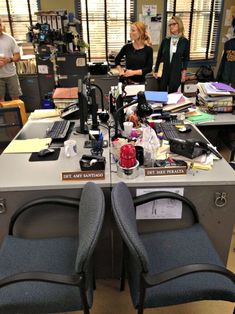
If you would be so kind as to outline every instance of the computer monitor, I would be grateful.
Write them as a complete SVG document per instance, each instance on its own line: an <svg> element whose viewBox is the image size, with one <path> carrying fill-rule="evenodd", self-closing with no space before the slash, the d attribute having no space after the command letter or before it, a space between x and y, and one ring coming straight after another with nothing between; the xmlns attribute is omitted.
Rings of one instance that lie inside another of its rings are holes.
<svg viewBox="0 0 235 314"><path fill-rule="evenodd" d="M79 109L80 121L80 125L76 130L78 133L87 134L89 130L88 129L87 123L88 117L88 102L87 85L85 80L83 80L83 83L79 78L78 83L78 101Z"/></svg>

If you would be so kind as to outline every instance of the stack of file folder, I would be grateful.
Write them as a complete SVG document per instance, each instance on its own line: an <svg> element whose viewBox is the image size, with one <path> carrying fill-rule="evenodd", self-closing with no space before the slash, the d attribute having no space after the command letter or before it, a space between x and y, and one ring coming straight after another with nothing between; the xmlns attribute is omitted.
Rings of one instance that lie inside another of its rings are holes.
<svg viewBox="0 0 235 314"><path fill-rule="evenodd" d="M232 112L233 110L233 97L235 94L235 89L228 85L223 83L213 82L208 82L206 83L198 83L199 94L198 95L198 101L199 105L200 105L207 108L209 112Z"/></svg>

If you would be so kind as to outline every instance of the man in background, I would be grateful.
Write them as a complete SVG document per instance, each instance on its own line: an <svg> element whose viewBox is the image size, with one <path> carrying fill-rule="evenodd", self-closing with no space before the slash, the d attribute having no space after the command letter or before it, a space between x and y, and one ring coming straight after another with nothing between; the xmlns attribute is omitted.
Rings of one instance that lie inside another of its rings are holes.
<svg viewBox="0 0 235 314"><path fill-rule="evenodd" d="M19 96L22 94L19 81L18 76L16 72L16 68L14 63L20 61L20 50L14 38L10 35L4 32L4 27L1 17L0 20L0 101L4 101L5 96L6 92L6 86L10 96L12 100L19 99Z"/></svg>

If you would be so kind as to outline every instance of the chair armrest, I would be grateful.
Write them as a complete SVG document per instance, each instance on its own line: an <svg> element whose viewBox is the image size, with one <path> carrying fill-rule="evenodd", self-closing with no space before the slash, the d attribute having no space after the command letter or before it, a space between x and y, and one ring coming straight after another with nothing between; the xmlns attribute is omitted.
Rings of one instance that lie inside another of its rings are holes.
<svg viewBox="0 0 235 314"><path fill-rule="evenodd" d="M82 274L67 275L55 273L32 271L34 272L28 272L18 273L7 277L0 280L0 288L17 282L28 281L37 281L55 283L62 284L66 285L79 286L83 278Z"/></svg>
<svg viewBox="0 0 235 314"><path fill-rule="evenodd" d="M19 216L26 211L35 208L36 206L48 204L53 204L62 205L75 208L77 207L79 210L79 199L75 198L58 196L54 196L56 197L46 197L33 200L27 203L22 206L17 210L16 211L11 218L9 225L8 235L12 235L13 233L14 225Z"/></svg>
<svg viewBox="0 0 235 314"><path fill-rule="evenodd" d="M151 274L142 274L143 284L144 282L145 287L150 287L158 285L177 278L190 274L200 272L209 272L221 274L229 279L234 283L235 283L235 274L224 267L212 264L191 264L171 269L162 273L150 275Z"/></svg>
<svg viewBox="0 0 235 314"><path fill-rule="evenodd" d="M187 198L178 194L173 192L163 191L154 191L156 192L152 192L144 194L139 196L133 197L134 207L138 206L154 200L161 199L173 199L178 200L182 202L188 206L191 210L193 214L195 223L198 223L199 221L199 216L196 208L194 204Z"/></svg>

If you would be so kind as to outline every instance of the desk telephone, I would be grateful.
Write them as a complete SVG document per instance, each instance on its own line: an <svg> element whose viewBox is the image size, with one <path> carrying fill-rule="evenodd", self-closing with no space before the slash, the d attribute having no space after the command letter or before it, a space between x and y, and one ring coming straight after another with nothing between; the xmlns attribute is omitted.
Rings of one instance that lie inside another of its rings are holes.
<svg viewBox="0 0 235 314"><path fill-rule="evenodd" d="M209 143L206 143L192 139L188 140L184 140L176 138L177 139L170 139L169 141L170 147L170 151L177 154L184 156L191 159L195 158L203 154L207 154L212 153L221 160L222 157L218 151Z"/></svg>
<svg viewBox="0 0 235 314"><path fill-rule="evenodd" d="M79 104L77 102L70 104L70 105L62 110L61 114L61 118L68 120L73 119L78 119L79 117Z"/></svg>

